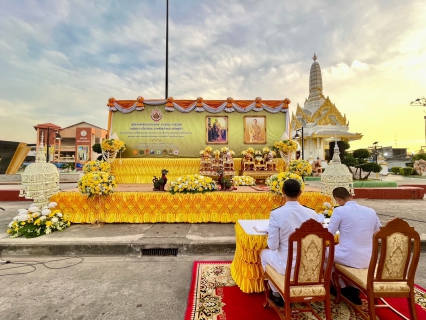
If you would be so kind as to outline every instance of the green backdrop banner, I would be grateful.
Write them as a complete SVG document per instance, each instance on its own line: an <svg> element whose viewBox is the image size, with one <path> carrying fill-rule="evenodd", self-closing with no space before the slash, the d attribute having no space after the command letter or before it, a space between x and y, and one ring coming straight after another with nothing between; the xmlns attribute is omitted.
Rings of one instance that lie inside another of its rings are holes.
<svg viewBox="0 0 426 320"><path fill-rule="evenodd" d="M270 113L265 111L242 113L236 112L215 114L204 112L196 112L182 113L177 111L171 112L165 111L165 105L145 106L145 110L128 113L113 112L110 134L116 133L120 139L126 143L127 149L121 156L127 158L150 157L160 158L165 157L182 157L191 158L200 156L199 152L207 146L217 149L227 147L235 152L236 156L240 156L241 152L249 147L260 150L264 147L271 147L275 141L279 141L285 131L287 113Z"/></svg>

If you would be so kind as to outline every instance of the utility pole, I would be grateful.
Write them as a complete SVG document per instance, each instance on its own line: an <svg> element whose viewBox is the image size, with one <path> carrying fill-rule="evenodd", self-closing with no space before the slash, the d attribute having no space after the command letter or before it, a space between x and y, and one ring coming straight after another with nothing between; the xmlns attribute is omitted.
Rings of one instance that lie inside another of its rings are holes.
<svg viewBox="0 0 426 320"><path fill-rule="evenodd" d="M168 33L169 25L168 27L169 15L169 0L165 0L167 1L166 6L167 6L166 11L166 64L165 84L165 99L169 98L168 97Z"/></svg>

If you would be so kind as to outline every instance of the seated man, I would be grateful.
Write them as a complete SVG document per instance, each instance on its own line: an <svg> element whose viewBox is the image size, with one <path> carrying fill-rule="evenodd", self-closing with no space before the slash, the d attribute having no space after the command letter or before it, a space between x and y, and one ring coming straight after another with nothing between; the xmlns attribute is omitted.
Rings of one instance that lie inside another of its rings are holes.
<svg viewBox="0 0 426 320"><path fill-rule="evenodd" d="M340 234L339 243L335 248L334 259L336 263L355 268L368 268L370 262L372 251L372 239L374 232L378 230L381 225L380 221L373 209L359 205L353 200L352 196L346 188L342 187L338 187L333 190L333 197L340 206L335 208L330 220L328 229L334 236L339 229ZM351 287L347 287L342 289L342 294L355 303L360 304L359 291ZM342 287L345 285L341 283Z"/></svg>
<svg viewBox="0 0 426 320"><path fill-rule="evenodd" d="M271 265L278 272L284 275L287 261L288 251L288 236L292 233L304 222L312 218L316 220L318 215L316 212L299 204L298 199L301 193L301 185L296 179L289 179L284 182L283 191L286 201L284 206L274 209L270 215L268 233L268 249L264 249L261 253L261 263L264 270L267 264ZM279 307L282 307L284 304L283 300L278 291L271 283L270 285L272 292L270 299ZM297 251L294 249L294 256L296 256Z"/></svg>

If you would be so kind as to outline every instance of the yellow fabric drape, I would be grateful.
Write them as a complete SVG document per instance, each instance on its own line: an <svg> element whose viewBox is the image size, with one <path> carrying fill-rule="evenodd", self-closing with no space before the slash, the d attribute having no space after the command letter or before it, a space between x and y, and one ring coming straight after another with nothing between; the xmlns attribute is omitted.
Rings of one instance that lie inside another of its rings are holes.
<svg viewBox="0 0 426 320"><path fill-rule="evenodd" d="M268 219L271 210L283 204L283 199L269 192L249 193L241 193L235 192L213 192L201 194L177 194L173 195L167 192L118 192L108 196L96 196L91 198L78 192L60 192L52 196L50 200L58 203L58 209L62 212L69 215L69 220L73 223L92 223L98 221L109 223L149 223L162 222L173 223L177 222L200 223L210 222L233 223L240 219L250 220L257 219ZM330 201L329 197L318 192L304 192L300 198L300 203L308 206L325 201Z"/></svg>
<svg viewBox="0 0 426 320"><path fill-rule="evenodd" d="M125 158L121 159L117 159L111 164L112 170L111 174L115 176L117 183L121 184L152 183L153 176L161 176L162 169L166 169L170 172L167 176L169 180L174 180L181 176L191 174L198 174L200 169L200 159L196 158L184 158L180 159L172 158L161 158L157 159L153 158ZM237 175L241 175L241 158L234 158L234 167ZM278 165L277 170L281 172L284 168L284 164L282 159L278 159Z"/></svg>

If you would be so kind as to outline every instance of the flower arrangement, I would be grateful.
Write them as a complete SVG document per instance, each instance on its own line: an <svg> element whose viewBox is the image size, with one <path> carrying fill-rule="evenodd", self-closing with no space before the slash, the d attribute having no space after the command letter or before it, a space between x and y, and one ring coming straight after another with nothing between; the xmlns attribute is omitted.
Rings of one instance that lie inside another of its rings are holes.
<svg viewBox="0 0 426 320"><path fill-rule="evenodd" d="M255 180L253 177L249 176L235 176L232 178L235 186L252 186L256 185Z"/></svg>
<svg viewBox="0 0 426 320"><path fill-rule="evenodd" d="M330 218L332 216L333 210L333 206L328 202L324 202L322 206L316 210L318 214L323 214L325 218Z"/></svg>
<svg viewBox="0 0 426 320"><path fill-rule="evenodd" d="M271 150L267 147L264 147L262 150L263 154L268 154L270 151Z"/></svg>
<svg viewBox="0 0 426 320"><path fill-rule="evenodd" d="M225 147L222 147L220 150L220 152L223 154L227 154L225 153L229 152L229 148Z"/></svg>
<svg viewBox="0 0 426 320"><path fill-rule="evenodd" d="M290 162L288 170L292 173L296 174L300 176L306 176L311 174L312 172L312 167L308 160L292 160Z"/></svg>
<svg viewBox="0 0 426 320"><path fill-rule="evenodd" d="M169 191L173 194L178 193L202 193L214 191L219 190L215 182L212 178L203 176L201 175L195 174L191 175L182 176L173 181L170 182L170 187Z"/></svg>
<svg viewBox="0 0 426 320"><path fill-rule="evenodd" d="M305 185L302 179L299 175L293 173L287 172L279 172L281 173L277 174L271 176L265 181L266 185L270 187L271 190L274 194L282 196L283 194L282 190L285 180L290 179L295 179L300 182L302 190L304 190Z"/></svg>
<svg viewBox="0 0 426 320"><path fill-rule="evenodd" d="M215 150L214 149L213 154L215 157L219 157L221 152L219 150Z"/></svg>
<svg viewBox="0 0 426 320"><path fill-rule="evenodd" d="M123 152L126 150L126 146L124 142L120 140L116 139L106 139L102 141L101 148L103 152Z"/></svg>
<svg viewBox="0 0 426 320"><path fill-rule="evenodd" d="M255 157L255 160L259 162L263 160L263 157L259 155Z"/></svg>
<svg viewBox="0 0 426 320"><path fill-rule="evenodd" d="M253 148L249 147L248 149L242 151L241 153L243 157L247 160L249 160L253 159L254 152L255 152Z"/></svg>
<svg viewBox="0 0 426 320"><path fill-rule="evenodd" d="M114 176L110 175L105 172L90 172L83 175L78 182L78 190L84 194L89 194L89 197L97 195L109 195L113 193L115 188L117 184Z"/></svg>
<svg viewBox="0 0 426 320"><path fill-rule="evenodd" d="M111 169L111 165L106 161L97 160L93 160L88 162L83 166L83 171L84 173L97 172L103 172L110 173Z"/></svg>
<svg viewBox="0 0 426 320"><path fill-rule="evenodd" d="M31 238L50 233L57 230L61 231L68 227L71 223L67 220L67 216L60 212L60 210L53 210L58 204L54 202L51 202L41 210L33 204L27 209L18 209L18 215L14 217L12 221L8 226L7 233L12 237L16 237L23 236L27 238Z"/></svg>
<svg viewBox="0 0 426 320"><path fill-rule="evenodd" d="M279 151L281 151L285 153L289 153L293 152L297 150L298 146L297 142L296 142L292 140L281 140L283 141L279 141L275 142L272 148L273 149L278 152Z"/></svg>
<svg viewBox="0 0 426 320"><path fill-rule="evenodd" d="M263 154L260 150L256 150L254 153L255 156L262 156Z"/></svg>
<svg viewBox="0 0 426 320"><path fill-rule="evenodd" d="M203 158L207 158L211 157L211 154L213 150L211 147L205 147L204 149L200 151L200 156L205 157Z"/></svg>

